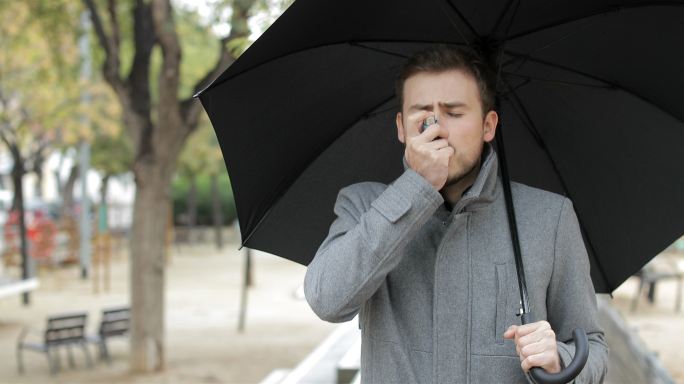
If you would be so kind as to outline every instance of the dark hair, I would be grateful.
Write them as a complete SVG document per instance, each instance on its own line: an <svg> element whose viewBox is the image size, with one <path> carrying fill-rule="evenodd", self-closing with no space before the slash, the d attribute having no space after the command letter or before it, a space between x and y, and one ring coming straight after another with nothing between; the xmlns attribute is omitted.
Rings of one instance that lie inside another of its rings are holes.
<svg viewBox="0 0 684 384"><path fill-rule="evenodd" d="M495 108L495 87L491 71L482 58L475 51L468 48L456 47L440 44L419 52L410 57L404 64L400 71L395 84L395 92L402 108L404 84L409 77L421 72L427 72L438 73L455 69L461 70L474 77L479 89L483 115Z"/></svg>

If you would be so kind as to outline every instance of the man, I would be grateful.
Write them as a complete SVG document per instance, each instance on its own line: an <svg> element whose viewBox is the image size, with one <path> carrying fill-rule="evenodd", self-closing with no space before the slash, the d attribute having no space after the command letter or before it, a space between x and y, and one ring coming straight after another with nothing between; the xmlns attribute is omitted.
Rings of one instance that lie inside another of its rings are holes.
<svg viewBox="0 0 684 384"><path fill-rule="evenodd" d="M333 322L350 321L358 312L362 336L361 377L364 383L497 383L528 382L524 372L539 366L550 372L558 372L571 361L575 351L571 333L574 328L585 328L590 342L590 358L575 383L601 383L607 370L607 346L597 322L595 293L589 272L589 263L572 204L568 198L512 182L512 188L532 312L536 321L521 327L515 314L520 306L516 271L501 182L497 175L497 156L490 144L496 133L498 116L494 108L494 88L487 69L473 52L438 45L409 59L397 79L397 94L402 106L396 117L398 139L405 145L404 173L390 185L366 182L341 189L334 210L337 216L305 276L305 295L312 309L322 319ZM428 117L437 118L437 123L421 129Z"/></svg>

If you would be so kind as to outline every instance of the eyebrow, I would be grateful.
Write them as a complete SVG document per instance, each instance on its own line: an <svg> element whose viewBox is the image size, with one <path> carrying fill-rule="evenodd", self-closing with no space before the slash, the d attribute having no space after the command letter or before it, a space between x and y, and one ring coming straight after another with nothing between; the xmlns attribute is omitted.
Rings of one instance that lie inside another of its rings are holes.
<svg viewBox="0 0 684 384"><path fill-rule="evenodd" d="M444 107L450 109L452 108L463 107L467 106L467 104L457 101L453 101L455 102L443 102L437 103L442 107ZM431 110L432 108L432 104L414 104L408 109L411 110Z"/></svg>

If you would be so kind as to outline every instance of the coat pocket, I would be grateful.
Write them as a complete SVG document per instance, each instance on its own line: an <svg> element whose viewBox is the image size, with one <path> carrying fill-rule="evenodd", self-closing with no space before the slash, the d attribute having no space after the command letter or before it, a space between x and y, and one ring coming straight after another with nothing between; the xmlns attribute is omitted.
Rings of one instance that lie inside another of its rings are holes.
<svg viewBox="0 0 684 384"><path fill-rule="evenodd" d="M371 343L370 354L370 372L367 372L368 377L361 379L365 383L379 384L390 383L406 383L425 384L432 383L432 353L410 349L409 347L392 342L379 340L369 337L368 339Z"/></svg>
<svg viewBox="0 0 684 384"><path fill-rule="evenodd" d="M506 323L507 295L507 283L506 264L495 264L495 270L496 296L495 329L495 340L497 344L503 345L504 343L503 333L505 332Z"/></svg>
<svg viewBox="0 0 684 384"><path fill-rule="evenodd" d="M471 362L471 373L470 382L475 383L513 383L528 384L527 379L520 366L520 359L516 356L487 356L473 355Z"/></svg>

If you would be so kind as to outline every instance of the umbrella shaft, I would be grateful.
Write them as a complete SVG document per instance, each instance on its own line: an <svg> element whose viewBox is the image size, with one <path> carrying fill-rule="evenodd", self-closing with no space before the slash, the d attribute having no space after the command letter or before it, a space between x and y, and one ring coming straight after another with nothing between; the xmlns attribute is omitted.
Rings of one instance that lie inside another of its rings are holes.
<svg viewBox="0 0 684 384"><path fill-rule="evenodd" d="M528 293L525 280L523 264L515 214L512 197L510 182L510 177L508 171L504 143L502 125L500 121L496 130L496 140L501 169L503 186L507 211L512 243L514 250L517 275L521 300L521 305L522 313L520 313L522 325L531 322L530 315Z"/></svg>

